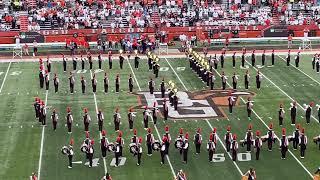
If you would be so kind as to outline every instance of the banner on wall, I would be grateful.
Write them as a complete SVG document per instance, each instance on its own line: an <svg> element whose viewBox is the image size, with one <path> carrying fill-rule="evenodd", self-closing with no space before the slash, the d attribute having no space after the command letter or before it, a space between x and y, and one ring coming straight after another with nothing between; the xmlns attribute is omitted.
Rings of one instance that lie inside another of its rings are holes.
<svg viewBox="0 0 320 180"><path fill-rule="evenodd" d="M20 32L19 37L20 35L20 42L23 43L33 43L34 41L35 39L36 41L36 42L40 43L44 43L45 41L44 35L41 34L37 32Z"/></svg>

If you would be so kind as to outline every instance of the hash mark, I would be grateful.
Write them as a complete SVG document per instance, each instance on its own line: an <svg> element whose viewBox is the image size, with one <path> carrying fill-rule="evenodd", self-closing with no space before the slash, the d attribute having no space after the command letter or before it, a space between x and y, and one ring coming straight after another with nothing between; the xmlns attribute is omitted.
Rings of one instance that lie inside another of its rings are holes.
<svg viewBox="0 0 320 180"><path fill-rule="evenodd" d="M8 127L11 128L11 126Z"/></svg>
<svg viewBox="0 0 320 180"><path fill-rule="evenodd" d="M272 119L272 117L267 117L270 119Z"/></svg>

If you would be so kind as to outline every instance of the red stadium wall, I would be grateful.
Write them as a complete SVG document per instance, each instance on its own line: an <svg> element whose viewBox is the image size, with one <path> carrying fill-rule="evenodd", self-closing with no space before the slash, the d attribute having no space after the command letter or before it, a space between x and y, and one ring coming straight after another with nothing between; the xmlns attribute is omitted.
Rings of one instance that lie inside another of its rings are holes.
<svg viewBox="0 0 320 180"><path fill-rule="evenodd" d="M73 38L74 34L79 34L77 35L85 38L87 42L97 41L98 37L101 33L106 33L108 36L108 40L118 40L124 37L129 34L134 34L155 35L155 28L125 28L121 29L119 28L117 29L92 29L70 30L44 30L37 32L45 36L45 42L64 42L68 39ZM179 35L184 34L190 37L191 36L197 34L200 39L208 38L208 31L213 30L218 32L222 31L221 36L226 37L228 30L235 28L226 26L225 27L213 26L203 26L201 27L165 27L160 29L160 31L165 31L167 34L167 40L170 41L176 37L179 37ZM239 38L250 38L261 37L262 31L269 27L263 26L240 26L239 29ZM316 36L320 36L320 31L318 27L319 26L312 25L308 26L287 26L288 30L292 30L296 37L302 37L305 29L311 30L315 32ZM10 44L15 42L14 37L20 33L18 32L0 32L0 44Z"/></svg>

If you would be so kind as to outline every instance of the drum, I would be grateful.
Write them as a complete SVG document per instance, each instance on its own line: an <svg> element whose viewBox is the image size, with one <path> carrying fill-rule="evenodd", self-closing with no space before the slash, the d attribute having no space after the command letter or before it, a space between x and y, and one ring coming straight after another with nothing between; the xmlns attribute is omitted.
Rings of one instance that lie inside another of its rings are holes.
<svg viewBox="0 0 320 180"><path fill-rule="evenodd" d="M288 141L291 142L294 140L294 136L288 136Z"/></svg>
<svg viewBox="0 0 320 180"><path fill-rule="evenodd" d="M240 144L242 148L243 147L247 144L246 140L240 140Z"/></svg>
<svg viewBox="0 0 320 180"><path fill-rule="evenodd" d="M130 143L129 145L130 153L135 154L137 154L137 145L134 143Z"/></svg>
<svg viewBox="0 0 320 180"><path fill-rule="evenodd" d="M268 135L263 135L265 136L261 136L261 138L262 142L266 142L268 138Z"/></svg>
<svg viewBox="0 0 320 180"><path fill-rule="evenodd" d="M176 138L175 144L175 148L180 149L182 149L184 141L183 143L182 139L178 138L177 140Z"/></svg>
<svg viewBox="0 0 320 180"><path fill-rule="evenodd" d="M155 151L159 151L161 146L160 142L157 140L156 139L152 145L152 149Z"/></svg>
<svg viewBox="0 0 320 180"><path fill-rule="evenodd" d="M80 149L82 151L80 152L87 153L88 149L88 145L85 143L83 143Z"/></svg>
<svg viewBox="0 0 320 180"><path fill-rule="evenodd" d="M320 139L320 137L318 136L314 137L313 138L313 142L317 144L319 143Z"/></svg>
<svg viewBox="0 0 320 180"><path fill-rule="evenodd" d="M107 150L110 152L115 152L116 148L114 144L113 143L109 143L107 146Z"/></svg>
<svg viewBox="0 0 320 180"><path fill-rule="evenodd" d="M61 150L62 154L64 155L68 155L69 150L67 146L63 146Z"/></svg>

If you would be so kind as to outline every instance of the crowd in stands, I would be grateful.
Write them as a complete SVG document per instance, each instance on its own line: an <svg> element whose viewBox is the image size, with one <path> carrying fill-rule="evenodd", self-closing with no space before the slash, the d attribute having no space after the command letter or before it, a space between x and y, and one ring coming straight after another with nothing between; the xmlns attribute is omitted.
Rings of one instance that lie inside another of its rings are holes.
<svg viewBox="0 0 320 180"><path fill-rule="evenodd" d="M19 10L28 10L28 31L35 31L46 28L51 29L68 29L101 28L148 27L156 27L160 26L171 27L205 25L231 25L235 26L242 25L269 25L274 23L274 16L277 17L280 23L291 25L302 25L315 23L317 24L320 18L320 8L316 7L313 0L303 0L292 2L285 0L249 0L245 3L240 0L232 0L232 2L227 4L216 3L215 1L187 0L159 0L155 1L149 0L76 0L34 0L36 6L31 8L28 3L32 0L12 0L13 6L3 8L0 12L0 30L4 31L20 27L19 14ZM159 20L152 18L157 16Z"/></svg>

